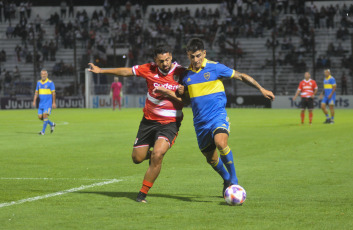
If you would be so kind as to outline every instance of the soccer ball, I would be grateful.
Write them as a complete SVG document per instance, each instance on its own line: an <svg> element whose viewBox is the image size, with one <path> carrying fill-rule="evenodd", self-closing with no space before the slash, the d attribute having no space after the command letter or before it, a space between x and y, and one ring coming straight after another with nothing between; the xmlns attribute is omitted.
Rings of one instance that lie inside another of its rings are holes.
<svg viewBox="0 0 353 230"><path fill-rule="evenodd" d="M227 188L224 194L224 198L227 204L232 205L242 205L246 199L246 192L244 188L239 185L232 185Z"/></svg>

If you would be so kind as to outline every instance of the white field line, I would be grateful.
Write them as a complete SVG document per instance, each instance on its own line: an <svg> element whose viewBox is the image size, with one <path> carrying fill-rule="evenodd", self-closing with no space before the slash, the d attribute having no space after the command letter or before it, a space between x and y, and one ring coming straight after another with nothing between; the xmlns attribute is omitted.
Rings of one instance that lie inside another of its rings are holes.
<svg viewBox="0 0 353 230"><path fill-rule="evenodd" d="M66 190L61 191L49 194L38 196L10 202L6 203L2 203L0 204L0 208L10 206L24 203L28 202L32 202L35 201L52 197L57 196L63 195L68 193L72 193L77 191L84 190L90 188L102 186L109 184L121 182L123 180L121 179L113 179L108 181L96 183L89 185L83 185L79 187L73 188Z"/></svg>
<svg viewBox="0 0 353 230"><path fill-rule="evenodd" d="M75 180L80 181L78 180L95 181L103 181L114 180L112 179L101 179L85 178L14 178L0 177L0 180Z"/></svg>

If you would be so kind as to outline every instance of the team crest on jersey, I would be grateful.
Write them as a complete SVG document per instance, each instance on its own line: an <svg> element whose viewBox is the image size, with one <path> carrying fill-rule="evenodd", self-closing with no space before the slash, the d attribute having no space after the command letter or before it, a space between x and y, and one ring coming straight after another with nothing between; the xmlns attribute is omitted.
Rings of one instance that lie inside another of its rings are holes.
<svg viewBox="0 0 353 230"><path fill-rule="evenodd" d="M187 82L190 82L191 80L192 79L188 78Z"/></svg>
<svg viewBox="0 0 353 230"><path fill-rule="evenodd" d="M48 88L48 85L45 85L44 88Z"/></svg>
<svg viewBox="0 0 353 230"><path fill-rule="evenodd" d="M206 73L204 73L204 78L207 80L211 79L210 78L210 73L208 72Z"/></svg>

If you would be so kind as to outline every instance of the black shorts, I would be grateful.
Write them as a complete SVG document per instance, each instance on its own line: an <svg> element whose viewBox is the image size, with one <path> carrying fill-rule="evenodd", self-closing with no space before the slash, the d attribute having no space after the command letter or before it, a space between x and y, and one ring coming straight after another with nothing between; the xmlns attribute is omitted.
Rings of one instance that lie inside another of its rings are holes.
<svg viewBox="0 0 353 230"><path fill-rule="evenodd" d="M313 99L314 98L302 98L301 105L302 109L309 108L307 109L312 109L314 108Z"/></svg>
<svg viewBox="0 0 353 230"><path fill-rule="evenodd" d="M168 142L170 147L173 145L178 134L179 128L181 124L180 122L174 122L166 124L162 124L156 121L148 120L144 117L143 118L140 124L136 139L134 144L134 148L144 147L146 146L153 147L157 139L162 138L164 139Z"/></svg>

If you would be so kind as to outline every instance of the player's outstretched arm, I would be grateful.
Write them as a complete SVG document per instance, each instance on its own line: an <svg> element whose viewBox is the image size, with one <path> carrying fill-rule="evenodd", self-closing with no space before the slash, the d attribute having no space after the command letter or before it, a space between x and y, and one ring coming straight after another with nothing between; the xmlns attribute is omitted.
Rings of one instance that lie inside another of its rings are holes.
<svg viewBox="0 0 353 230"><path fill-rule="evenodd" d="M126 77L130 76L134 76L134 74L132 70L132 68L125 67L110 69L102 69L92 63L89 63L90 68L89 71L94 73L111 74Z"/></svg>
<svg viewBox="0 0 353 230"><path fill-rule="evenodd" d="M252 87L256 88L262 93L265 98L272 100L276 99L275 98L274 94L270 91L263 88L258 82L248 75L243 73L241 73L237 71L235 71L234 78L239 80L247 84Z"/></svg>

